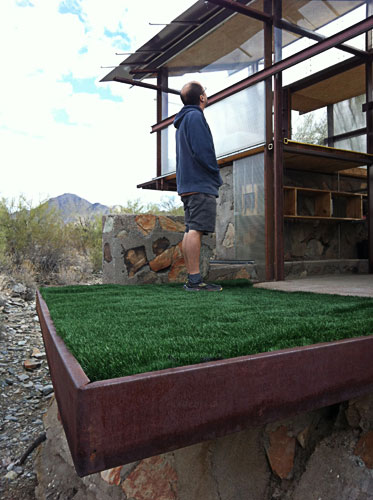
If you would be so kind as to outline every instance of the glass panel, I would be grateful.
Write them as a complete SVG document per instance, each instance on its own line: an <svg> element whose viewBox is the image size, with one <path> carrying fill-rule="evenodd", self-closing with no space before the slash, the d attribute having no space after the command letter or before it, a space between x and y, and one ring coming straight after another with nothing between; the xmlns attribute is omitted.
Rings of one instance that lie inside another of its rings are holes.
<svg viewBox="0 0 373 500"><path fill-rule="evenodd" d="M345 0L325 1L313 0L309 1L301 0L283 0L283 18L289 22L324 36L328 37L341 31L366 18L366 7L364 1L351 1ZM333 64L352 57L352 55L338 49L332 49L297 65L283 72L283 78L284 86L299 79L299 74L303 77L330 66L330 60ZM279 56L284 59L316 43L316 41L303 37L295 41L291 40L291 35L288 31L282 30L282 52ZM365 50L365 39L362 35L346 42L348 45Z"/></svg>
<svg viewBox="0 0 373 500"><path fill-rule="evenodd" d="M264 192L264 154L258 154L234 162L233 168L234 198L235 234L235 258L238 260L253 260L257 262L265 262L265 215Z"/></svg>
<svg viewBox="0 0 373 500"><path fill-rule="evenodd" d="M296 111L292 111L292 140L305 143L324 145L324 139L328 137L327 124L327 112L325 107L305 114L300 114Z"/></svg>
<svg viewBox="0 0 373 500"><path fill-rule="evenodd" d="M172 172L176 172L176 139L175 134L176 130L173 124L167 128L161 131L162 143L162 166L161 170L163 175Z"/></svg>
<svg viewBox="0 0 373 500"><path fill-rule="evenodd" d="M250 87L219 102L206 108L205 115L211 129L214 140L215 148L217 157L224 156L265 142L265 90L264 81L258 84Z"/></svg>
<svg viewBox="0 0 373 500"><path fill-rule="evenodd" d="M365 95L361 95L354 98L343 101L335 104L333 108L334 113L334 134L336 135L362 128L366 126L366 114L362 110L362 106L366 101Z"/></svg>
<svg viewBox="0 0 373 500"><path fill-rule="evenodd" d="M367 152L366 145L366 136L364 133L364 135L353 137L346 139L335 141L334 146L336 148L355 151L360 152L366 153Z"/></svg>
<svg viewBox="0 0 373 500"><path fill-rule="evenodd" d="M213 136L216 154L217 158L261 144L265 143L265 89L264 82L259 83L210 106L205 109L205 115ZM175 135L176 130L173 125L162 131L162 175L176 170L176 152Z"/></svg>
<svg viewBox="0 0 373 500"><path fill-rule="evenodd" d="M285 86L331 66L354 56L346 52L333 48L318 55L310 58L283 71L283 85ZM313 45L315 43L304 39L306 47Z"/></svg>
<svg viewBox="0 0 373 500"><path fill-rule="evenodd" d="M174 57L167 65L169 72L169 86L175 88L181 88L184 83L194 80L199 81L208 88L208 95L212 95L221 90L263 69L264 47L264 31L262 22L243 15L235 14L182 52ZM249 6L261 10L259 4L254 6L255 1Z"/></svg>

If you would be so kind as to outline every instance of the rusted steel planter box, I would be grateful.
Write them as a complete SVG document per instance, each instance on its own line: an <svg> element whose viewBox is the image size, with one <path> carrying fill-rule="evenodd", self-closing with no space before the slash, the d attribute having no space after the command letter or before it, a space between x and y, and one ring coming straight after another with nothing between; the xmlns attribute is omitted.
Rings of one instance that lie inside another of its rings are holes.
<svg viewBox="0 0 373 500"><path fill-rule="evenodd" d="M46 304L37 292L37 308L46 349L49 366L61 417L77 473L82 476L183 447L303 412L333 404L359 396L373 390L373 336L350 339L182 367L91 383L77 361L67 349L61 338L57 335Z"/></svg>

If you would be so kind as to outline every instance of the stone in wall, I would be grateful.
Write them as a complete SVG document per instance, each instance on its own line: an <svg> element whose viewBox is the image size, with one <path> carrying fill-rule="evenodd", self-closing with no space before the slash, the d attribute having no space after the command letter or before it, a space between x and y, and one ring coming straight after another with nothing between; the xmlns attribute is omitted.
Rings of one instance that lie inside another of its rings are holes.
<svg viewBox="0 0 373 500"><path fill-rule="evenodd" d="M367 468L373 469L373 431L370 431L362 435L355 448L355 454L361 457Z"/></svg>
<svg viewBox="0 0 373 500"><path fill-rule="evenodd" d="M219 260L235 260L234 235L235 222L234 217L234 204L233 181L233 166L228 166L221 169L221 173L223 184L219 190L219 197L217 201L216 241L216 258Z"/></svg>
<svg viewBox="0 0 373 500"><path fill-rule="evenodd" d="M295 453L295 446L296 442L295 438L289 435L286 426L280 426L275 430L269 432L269 444L266 449L268 458L272 469L275 474L282 479L290 479L293 469Z"/></svg>
<svg viewBox="0 0 373 500"><path fill-rule="evenodd" d="M185 231L185 225L182 221L174 220L169 217L164 216L160 216L158 217L161 228L165 231L170 232L179 232L184 233Z"/></svg>
<svg viewBox="0 0 373 500"><path fill-rule="evenodd" d="M104 245L103 255L104 261L110 263L112 260L112 258L110 246L108 242L107 241Z"/></svg>
<svg viewBox="0 0 373 500"><path fill-rule="evenodd" d="M171 268L168 274L168 278L170 282L177 282L184 281L187 277L187 273L184 259L182 251L182 242L175 246L173 251Z"/></svg>
<svg viewBox="0 0 373 500"><path fill-rule="evenodd" d="M151 233L154 229L156 221L156 216L149 214L140 214L135 217L135 220L138 227L142 234L147 235Z"/></svg>
<svg viewBox="0 0 373 500"><path fill-rule="evenodd" d="M154 254L158 256L159 255L167 249L169 248L170 244L169 240L167 238L163 237L158 239L153 242L152 247Z"/></svg>
<svg viewBox="0 0 373 500"><path fill-rule="evenodd" d="M158 272L159 271L167 268L171 266L174 249L175 248L171 247L158 254L154 259L149 262L149 265L152 271Z"/></svg>
<svg viewBox="0 0 373 500"><path fill-rule="evenodd" d="M177 474L174 468L173 468L167 455L153 457L143 460L137 465L123 482L121 486L126 498L133 498L137 500L157 499L158 500L176 500L177 490Z"/></svg>
<svg viewBox="0 0 373 500"><path fill-rule="evenodd" d="M228 249L234 247L235 239L235 230L234 226L230 221L229 223L226 230L223 242L222 241L222 246Z"/></svg>
<svg viewBox="0 0 373 500"><path fill-rule="evenodd" d="M124 257L124 261L127 268L129 277L133 277L137 271L147 264L147 259L144 245L130 249L126 251L123 248Z"/></svg>
<svg viewBox="0 0 373 500"><path fill-rule="evenodd" d="M358 398L350 401L347 409L346 410L346 417L350 426L355 428L359 428L364 431L369 431L373 430L373 399L370 395L366 395L368 396Z"/></svg>

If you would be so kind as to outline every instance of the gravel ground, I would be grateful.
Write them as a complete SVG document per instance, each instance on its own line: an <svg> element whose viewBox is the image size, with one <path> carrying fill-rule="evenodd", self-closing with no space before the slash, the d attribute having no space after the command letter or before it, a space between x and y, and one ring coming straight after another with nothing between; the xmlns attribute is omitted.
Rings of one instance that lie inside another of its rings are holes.
<svg viewBox="0 0 373 500"><path fill-rule="evenodd" d="M34 469L34 463L37 445L31 452L30 448L45 436L42 418L50 403L53 393L41 332L35 306L35 292L18 283L0 274L0 496L1 500L34 500L37 481ZM97 278L93 282L97 283L101 280Z"/></svg>
<svg viewBox="0 0 373 500"><path fill-rule="evenodd" d="M35 498L36 477L33 468L34 450L29 454L22 464L21 459L29 447L34 443L36 439L44 435L44 431L42 417L53 394L41 333L36 313L34 300L29 301L24 299L28 292L28 297L33 296L21 285L13 285L11 289L0 290L0 384L1 388L0 403L0 494L1 500L22 500Z"/></svg>

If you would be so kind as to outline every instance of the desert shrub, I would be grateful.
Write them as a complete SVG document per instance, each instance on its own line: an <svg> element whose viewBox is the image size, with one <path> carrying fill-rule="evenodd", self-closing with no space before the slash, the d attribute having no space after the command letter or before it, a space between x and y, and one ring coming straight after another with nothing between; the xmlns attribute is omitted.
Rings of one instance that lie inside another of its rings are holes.
<svg viewBox="0 0 373 500"><path fill-rule="evenodd" d="M66 225L67 238L71 247L80 255L82 255L88 258L91 264L93 273L101 270L102 264L102 219L100 215L93 218L79 217L73 222Z"/></svg>
<svg viewBox="0 0 373 500"><path fill-rule="evenodd" d="M158 203L153 203L143 204L140 199L131 200L127 201L125 205L116 206L112 213L137 214L150 213L156 215L183 215L184 211L182 205L177 201L176 197L165 197Z"/></svg>
<svg viewBox="0 0 373 500"><path fill-rule="evenodd" d="M3 267L11 266L14 270L31 269L37 275L41 276L57 271L60 265L66 260L67 250L64 224L58 213L48 207L48 203L42 203L34 207L21 196L17 202L2 199L0 203L0 261Z"/></svg>

